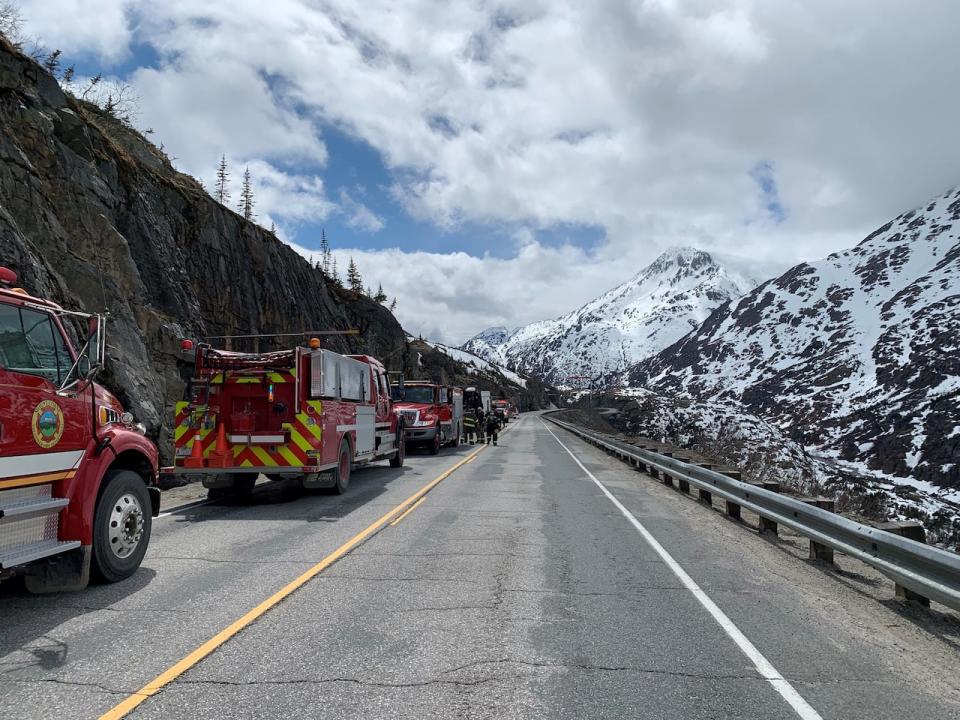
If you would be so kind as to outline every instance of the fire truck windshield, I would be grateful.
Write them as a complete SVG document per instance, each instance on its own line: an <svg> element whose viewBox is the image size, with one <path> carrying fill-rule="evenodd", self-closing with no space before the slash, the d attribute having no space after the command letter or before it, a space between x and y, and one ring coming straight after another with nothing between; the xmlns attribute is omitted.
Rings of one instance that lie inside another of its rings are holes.
<svg viewBox="0 0 960 720"><path fill-rule="evenodd" d="M434 393L435 391L433 387L420 387L407 385L404 389L402 396L399 401L412 403L431 404L434 402Z"/></svg>
<svg viewBox="0 0 960 720"><path fill-rule="evenodd" d="M53 324L50 314L0 303L0 366L14 372L41 376L57 386L61 385L72 365L72 359L58 328Z"/></svg>

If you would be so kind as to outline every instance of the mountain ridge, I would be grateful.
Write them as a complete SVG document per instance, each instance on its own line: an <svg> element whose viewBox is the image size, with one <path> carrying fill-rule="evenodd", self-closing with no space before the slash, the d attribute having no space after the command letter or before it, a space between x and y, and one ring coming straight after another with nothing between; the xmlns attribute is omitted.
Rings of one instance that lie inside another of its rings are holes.
<svg viewBox="0 0 960 720"><path fill-rule="evenodd" d="M568 385L571 376L588 376L592 380L605 381L618 375L642 358L659 352L704 320L715 307L755 286L759 281L743 272L722 266L711 253L696 248L680 246L668 249L629 279L576 309L557 318L540 321L509 331L501 327L488 328L464 343L461 348L491 361L540 378L555 385Z"/></svg>
<svg viewBox="0 0 960 720"><path fill-rule="evenodd" d="M629 384L659 393L705 401L736 402L759 416L774 420L796 440L868 472L948 488L960 488L960 298L960 190L953 190L884 224L852 248L811 263L801 263L716 310L699 328L629 370Z"/></svg>

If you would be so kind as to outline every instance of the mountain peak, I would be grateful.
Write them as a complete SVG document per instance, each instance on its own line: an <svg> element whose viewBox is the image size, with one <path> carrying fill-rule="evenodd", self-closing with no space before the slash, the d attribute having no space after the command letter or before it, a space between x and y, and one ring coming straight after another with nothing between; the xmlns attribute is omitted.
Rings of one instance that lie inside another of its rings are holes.
<svg viewBox="0 0 960 720"><path fill-rule="evenodd" d="M495 328L485 329L462 347L494 362L509 365L557 384L563 384L570 375L581 374L608 377L621 373L629 366L675 342L705 319L711 311L726 301L739 297L760 283L741 272L727 272L710 253L694 247L679 246L669 248L633 277L576 310L556 319L537 322L510 332Z"/></svg>

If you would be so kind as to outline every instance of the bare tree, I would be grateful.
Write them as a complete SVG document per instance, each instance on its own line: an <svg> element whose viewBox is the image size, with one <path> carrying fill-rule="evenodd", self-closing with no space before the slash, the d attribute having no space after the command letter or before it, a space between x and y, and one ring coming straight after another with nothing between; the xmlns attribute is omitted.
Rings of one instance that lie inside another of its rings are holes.
<svg viewBox="0 0 960 720"><path fill-rule="evenodd" d="M23 20L18 7L14 2L5 1L0 3L0 33L8 39L15 47L20 48L22 41L22 28Z"/></svg>
<svg viewBox="0 0 960 720"><path fill-rule="evenodd" d="M118 81L110 81L100 85L98 96L92 101L107 113L127 125L132 125L133 118L138 114L139 104L139 98L131 85Z"/></svg>
<svg viewBox="0 0 960 720"><path fill-rule="evenodd" d="M79 99L86 100L90 100L91 102L95 102L90 95L95 92L102 79L102 75L99 72L98 74L90 78L87 87L82 92Z"/></svg>

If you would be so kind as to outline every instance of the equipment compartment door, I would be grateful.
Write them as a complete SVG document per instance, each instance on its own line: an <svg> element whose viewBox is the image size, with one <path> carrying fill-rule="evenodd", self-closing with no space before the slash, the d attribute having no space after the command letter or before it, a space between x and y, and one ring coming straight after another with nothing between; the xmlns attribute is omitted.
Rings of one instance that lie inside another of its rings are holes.
<svg viewBox="0 0 960 720"><path fill-rule="evenodd" d="M358 405L356 408L356 453L359 455L372 452L375 446L375 431L376 411L374 406L370 405Z"/></svg>

